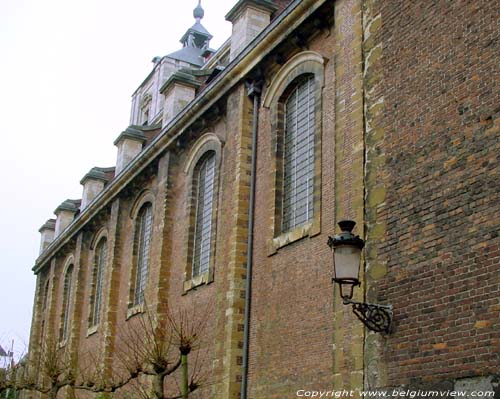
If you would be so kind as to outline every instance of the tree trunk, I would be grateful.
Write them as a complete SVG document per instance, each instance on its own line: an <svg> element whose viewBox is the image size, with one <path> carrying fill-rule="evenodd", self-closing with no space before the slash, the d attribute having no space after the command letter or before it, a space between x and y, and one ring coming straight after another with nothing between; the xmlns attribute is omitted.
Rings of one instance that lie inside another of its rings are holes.
<svg viewBox="0 0 500 399"><path fill-rule="evenodd" d="M59 387L57 386L52 386L50 389L49 394L48 392L49 399L57 399L57 394L59 390Z"/></svg>
<svg viewBox="0 0 500 399"><path fill-rule="evenodd" d="M187 354L181 354L181 364L182 374L181 387L182 399L188 399L188 367Z"/></svg>
<svg viewBox="0 0 500 399"><path fill-rule="evenodd" d="M153 385L154 397L157 399L163 399L164 397L164 376L161 374L155 374L153 377Z"/></svg>

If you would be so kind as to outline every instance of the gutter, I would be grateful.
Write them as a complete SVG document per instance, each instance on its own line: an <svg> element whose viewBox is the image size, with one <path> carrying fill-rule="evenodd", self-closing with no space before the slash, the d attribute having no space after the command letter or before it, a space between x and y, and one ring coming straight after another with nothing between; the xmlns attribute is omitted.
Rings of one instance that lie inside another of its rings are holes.
<svg viewBox="0 0 500 399"><path fill-rule="evenodd" d="M47 248L37 259L32 269L35 274L52 258L61 247L69 242L75 234L91 220L109 202L135 178L150 162L160 155L181 136L186 129L215 103L219 100L255 67L268 54L317 9L328 0L294 0L276 19L253 40L207 87L172 120L163 128L158 136L132 161L128 165Z"/></svg>
<svg viewBox="0 0 500 399"><path fill-rule="evenodd" d="M254 215L256 168L259 113L261 90L261 82L254 82L247 85L247 89L249 97L253 98L252 144L251 161L250 186L249 211L247 249L245 289L245 303L244 326L243 348L242 361L242 379L240 395L240 399L247 399L248 365L249 341L251 295L252 270L253 262L253 248L254 226Z"/></svg>

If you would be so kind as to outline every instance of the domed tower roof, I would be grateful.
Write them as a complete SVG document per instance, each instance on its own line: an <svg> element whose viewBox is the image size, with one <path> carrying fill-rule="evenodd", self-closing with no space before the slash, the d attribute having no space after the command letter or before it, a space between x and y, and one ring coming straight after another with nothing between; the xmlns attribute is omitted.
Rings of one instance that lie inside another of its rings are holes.
<svg viewBox="0 0 500 399"><path fill-rule="evenodd" d="M203 65L203 59L202 54L209 47L209 43L213 36L206 30L200 22L204 15L204 11L201 5L201 0L199 0L197 6L193 11L193 16L195 19L194 25L188 29L182 37L180 41L183 45L182 49L168 55L169 57L194 64L199 66Z"/></svg>

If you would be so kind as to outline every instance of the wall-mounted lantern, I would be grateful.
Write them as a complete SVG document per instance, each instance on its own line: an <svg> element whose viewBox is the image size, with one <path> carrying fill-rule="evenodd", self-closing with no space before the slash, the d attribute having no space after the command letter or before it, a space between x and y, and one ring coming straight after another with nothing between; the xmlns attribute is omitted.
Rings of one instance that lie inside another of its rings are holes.
<svg viewBox="0 0 500 399"><path fill-rule="evenodd" d="M354 286L360 286L359 273L361 262L361 252L364 246L364 240L359 237L351 233L356 223L350 220L342 220L338 224L342 232L334 237L329 237L328 244L333 251L334 271L334 276L332 280L340 286L340 294L345 305L353 304L353 312L371 331L388 333L390 332L393 315L392 309L392 305L381 305L357 302L352 300Z"/></svg>

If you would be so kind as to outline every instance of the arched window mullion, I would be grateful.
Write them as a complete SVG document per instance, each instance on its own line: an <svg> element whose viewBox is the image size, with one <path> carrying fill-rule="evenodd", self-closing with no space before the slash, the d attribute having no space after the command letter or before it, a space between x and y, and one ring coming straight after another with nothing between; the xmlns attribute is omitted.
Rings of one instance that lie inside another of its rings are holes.
<svg viewBox="0 0 500 399"><path fill-rule="evenodd" d="M68 337L70 317L70 308L72 285L72 279L73 265L70 265L67 270L64 279L63 305L62 322L61 337L61 341L65 341Z"/></svg>
<svg viewBox="0 0 500 399"><path fill-rule="evenodd" d="M215 173L215 152L209 152L209 154L202 159L196 169L195 194L194 192L195 204L194 235L193 240L192 277L205 273L209 268L210 263L212 231L212 216L214 203Z"/></svg>
<svg viewBox="0 0 500 399"><path fill-rule="evenodd" d="M91 321L91 326L95 326L99 324L100 320L102 304L102 297L103 281L104 271L106 263L107 251L107 243L106 239L102 239L98 245L96 250L95 261L94 283L93 292L92 308Z"/></svg>
<svg viewBox="0 0 500 399"><path fill-rule="evenodd" d="M313 218L314 164L314 115L315 111L314 96L314 76L309 76L304 80L300 81L293 89L286 100L284 106L285 115L284 119L285 135L284 142L282 216L282 231L286 232L306 223Z"/></svg>
<svg viewBox="0 0 500 399"><path fill-rule="evenodd" d="M45 282L43 294L42 307L42 312L44 312L46 310L48 302L49 289L49 285L50 281L48 278L46 282Z"/></svg>
<svg viewBox="0 0 500 399"><path fill-rule="evenodd" d="M149 257L151 236L152 224L152 207L150 203L143 205L139 213L136 228L137 240L136 242L137 258L134 291L133 304L138 305L143 303L149 266Z"/></svg>

